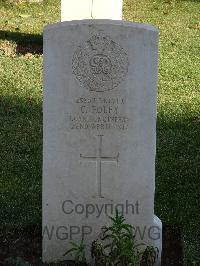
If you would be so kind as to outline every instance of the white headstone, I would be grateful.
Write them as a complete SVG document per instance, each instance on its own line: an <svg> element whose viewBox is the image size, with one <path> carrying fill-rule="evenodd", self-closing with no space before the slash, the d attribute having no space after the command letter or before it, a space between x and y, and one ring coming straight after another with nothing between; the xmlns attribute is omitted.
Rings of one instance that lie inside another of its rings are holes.
<svg viewBox="0 0 200 266"><path fill-rule="evenodd" d="M43 261L65 260L63 254L70 248L69 241L80 242L83 236L89 250L90 245L97 237L101 227L109 222L108 216L113 216L116 208L123 213L128 223L140 228L141 233L144 237L141 242L161 246L161 225L154 216L156 120L157 74L158 40L158 31L152 26L128 22L105 20L88 20L77 22L65 22L47 26L44 32L44 135L43 178ZM141 240L139 232L135 235Z"/></svg>
<svg viewBox="0 0 200 266"><path fill-rule="evenodd" d="M61 21L79 20L86 19L105 19L122 20L122 10L123 0L61 0Z"/></svg>

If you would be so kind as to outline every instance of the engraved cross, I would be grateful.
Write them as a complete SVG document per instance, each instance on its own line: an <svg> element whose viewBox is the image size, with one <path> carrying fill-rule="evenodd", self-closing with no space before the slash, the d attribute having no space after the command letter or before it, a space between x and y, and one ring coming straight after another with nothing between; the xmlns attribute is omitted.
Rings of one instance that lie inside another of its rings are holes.
<svg viewBox="0 0 200 266"><path fill-rule="evenodd" d="M118 163L119 157L119 153L115 156L106 156L102 155L102 143L103 135L98 135L97 152L96 156L85 156L81 154L80 153L80 158L91 162L95 162L96 164L96 175L97 179L98 195L99 197L103 198L102 193L102 162L108 162L112 163L113 162Z"/></svg>

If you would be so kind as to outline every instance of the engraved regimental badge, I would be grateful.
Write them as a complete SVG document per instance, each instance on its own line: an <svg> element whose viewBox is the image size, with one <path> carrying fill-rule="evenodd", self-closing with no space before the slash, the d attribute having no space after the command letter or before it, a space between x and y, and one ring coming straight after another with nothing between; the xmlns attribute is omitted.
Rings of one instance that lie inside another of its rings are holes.
<svg viewBox="0 0 200 266"><path fill-rule="evenodd" d="M78 47L74 54L72 63L73 73L82 85L87 89L91 91L102 92L106 91L111 90L119 85L124 79L128 71L128 57L126 53L122 47L118 44L114 42L111 38L101 33L92 36L89 40Z"/></svg>

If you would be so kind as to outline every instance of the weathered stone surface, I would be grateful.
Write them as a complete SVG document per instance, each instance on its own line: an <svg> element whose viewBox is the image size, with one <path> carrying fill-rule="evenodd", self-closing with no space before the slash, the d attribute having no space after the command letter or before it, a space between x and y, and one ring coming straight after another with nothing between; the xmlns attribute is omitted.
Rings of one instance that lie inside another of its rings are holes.
<svg viewBox="0 0 200 266"><path fill-rule="evenodd" d="M80 241L83 236L88 247L92 240L96 239L101 227L109 222L108 215L114 215L114 208L123 211L128 223L140 227L141 235L137 232L137 238L141 239L144 232L143 242L154 244L159 235L159 227L153 228L159 221L154 221L154 194L156 123L157 69L158 32L154 27L141 24L103 20L86 20L60 23L46 27L44 34L44 142L43 179L43 261L49 261L62 260L64 252L69 248L69 241ZM51 236L46 235L48 230Z"/></svg>

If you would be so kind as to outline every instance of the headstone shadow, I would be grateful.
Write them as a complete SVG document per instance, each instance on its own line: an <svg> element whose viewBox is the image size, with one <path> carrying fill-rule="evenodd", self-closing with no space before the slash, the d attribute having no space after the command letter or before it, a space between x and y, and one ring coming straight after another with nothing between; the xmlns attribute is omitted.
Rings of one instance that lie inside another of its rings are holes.
<svg viewBox="0 0 200 266"><path fill-rule="evenodd" d="M18 32L0 31L0 40L4 40L11 41L15 42L17 45L16 50L16 54L19 54L24 55L28 53L35 54L39 54L39 55L43 53L43 40L42 35L38 34L31 34Z"/></svg>

